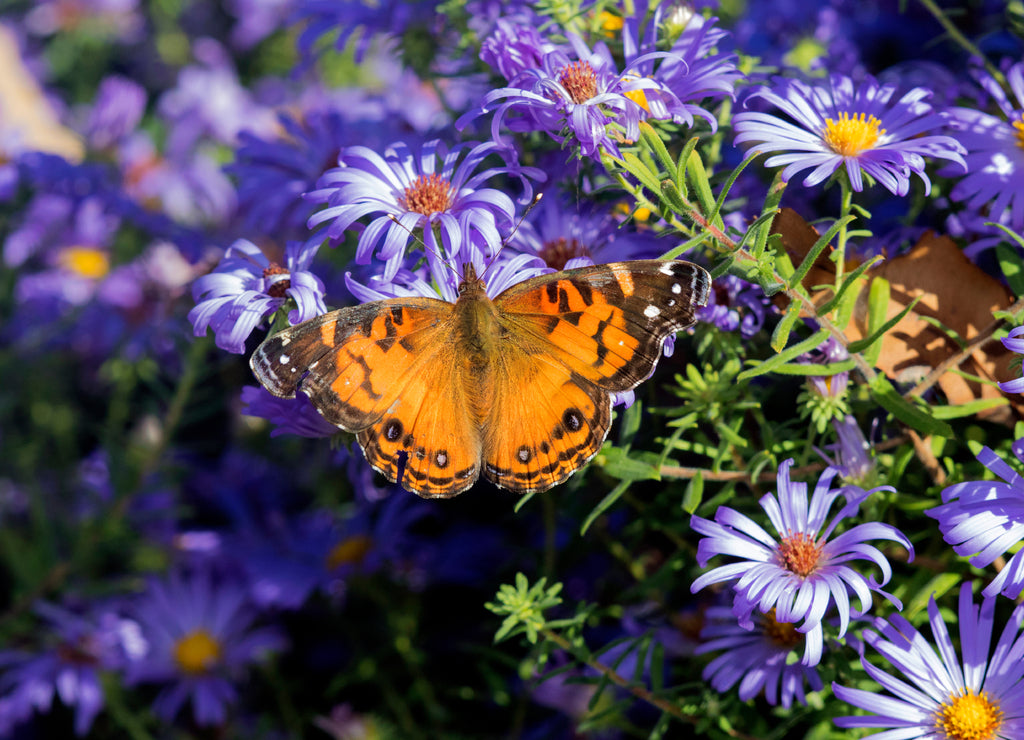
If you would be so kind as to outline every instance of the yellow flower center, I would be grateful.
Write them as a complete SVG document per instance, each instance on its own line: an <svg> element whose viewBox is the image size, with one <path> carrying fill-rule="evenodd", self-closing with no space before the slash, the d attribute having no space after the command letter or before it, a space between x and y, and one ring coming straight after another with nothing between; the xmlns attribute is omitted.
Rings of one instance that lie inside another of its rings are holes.
<svg viewBox="0 0 1024 740"><path fill-rule="evenodd" d="M447 211L451 206L451 183L437 174L433 173L429 175L420 175L413 184L406 188L403 195L398 198L400 206L411 212L419 213L425 215Z"/></svg>
<svg viewBox="0 0 1024 740"><path fill-rule="evenodd" d="M605 36L613 39L617 33L621 31L624 25L624 17L606 11L602 11L598 17L598 21L599 27Z"/></svg>
<svg viewBox="0 0 1024 740"><path fill-rule="evenodd" d="M568 93L571 100L577 104L581 104L593 98L597 93L597 86L596 75L591 65L585 61L578 61L567 65L560 71L558 80Z"/></svg>
<svg viewBox="0 0 1024 740"><path fill-rule="evenodd" d="M935 727L942 731L948 740L994 740L1002 724L1003 714L997 702L991 699L987 693L983 691L978 695L969 690L965 695L951 697L949 703L944 703L935 716Z"/></svg>
<svg viewBox="0 0 1024 740"><path fill-rule="evenodd" d="M109 258L105 252L95 247L74 246L63 249L59 254L58 262L63 268L83 277L96 280L106 276L110 268Z"/></svg>
<svg viewBox="0 0 1024 740"><path fill-rule="evenodd" d="M623 95L637 104L646 111L650 112L650 110L645 91L643 88L637 88L639 89L628 90L623 92Z"/></svg>
<svg viewBox="0 0 1024 740"><path fill-rule="evenodd" d="M1019 120L1013 122L1012 125L1015 130L1015 134L1016 144L1019 148L1024 149L1024 112L1022 112Z"/></svg>
<svg viewBox="0 0 1024 740"><path fill-rule="evenodd" d="M177 641L174 650L174 658L179 667L186 673L195 675L205 673L217 664L221 656L221 647L217 640L206 629L198 628Z"/></svg>
<svg viewBox="0 0 1024 740"><path fill-rule="evenodd" d="M804 639L804 635L797 631L795 624L778 622L776 618L776 611L773 607L768 613L762 614L759 621L764 634L771 642L780 647L789 648L795 647Z"/></svg>
<svg viewBox="0 0 1024 740"><path fill-rule="evenodd" d="M802 577L806 577L816 570L820 562L823 545L817 543L804 533L798 533L788 537L784 537L780 543L778 553L782 566L788 570Z"/></svg>
<svg viewBox="0 0 1024 740"><path fill-rule="evenodd" d="M873 147L885 130L880 128L880 121L874 116L866 117L864 113L851 116L844 112L839 117L837 121L827 117L823 139L832 151L843 156L855 156Z"/></svg>
<svg viewBox="0 0 1024 740"><path fill-rule="evenodd" d="M373 546L373 541L368 535L356 535L340 542L331 549L326 558L326 565L329 570L333 570L347 564L357 564L362 562Z"/></svg>

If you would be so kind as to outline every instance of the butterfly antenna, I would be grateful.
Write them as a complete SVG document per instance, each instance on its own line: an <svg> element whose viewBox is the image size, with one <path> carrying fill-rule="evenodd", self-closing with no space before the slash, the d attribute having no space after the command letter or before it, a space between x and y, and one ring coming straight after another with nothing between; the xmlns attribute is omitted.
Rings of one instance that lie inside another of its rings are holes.
<svg viewBox="0 0 1024 740"><path fill-rule="evenodd" d="M417 243L423 247L424 251L430 251L437 257L439 261L447 267L461 280L462 276L456 268L446 259L442 253L430 246L420 237L402 223L392 214L388 214L388 218L395 224L408 232Z"/></svg>
<svg viewBox="0 0 1024 740"><path fill-rule="evenodd" d="M501 243L499 248L494 256L486 266L480 277L482 279L484 275L491 266L497 262L497 259L501 252L514 236L523 222L530 213L539 203L544 193L538 193L527 207L523 214L516 223L512 231Z"/></svg>

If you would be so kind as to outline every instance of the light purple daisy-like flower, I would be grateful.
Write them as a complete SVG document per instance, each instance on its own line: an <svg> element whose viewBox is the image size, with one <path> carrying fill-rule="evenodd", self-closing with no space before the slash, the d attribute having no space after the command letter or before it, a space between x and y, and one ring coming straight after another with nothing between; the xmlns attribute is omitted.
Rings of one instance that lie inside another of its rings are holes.
<svg viewBox="0 0 1024 740"><path fill-rule="evenodd" d="M146 644L145 653L128 664L125 675L128 683L159 683L165 686L153 705L154 713L166 720L172 720L187 701L191 700L193 717L200 726L219 725L226 719L227 708L238 699L234 680L244 675L246 667L268 653L284 648L284 641L277 629L256 626L257 615L248 602L244 585L233 582L216 582L204 572L189 576L174 573L165 581L152 581L130 610L139 625Z"/></svg>
<svg viewBox="0 0 1024 740"><path fill-rule="evenodd" d="M977 567L986 567L1024 539L1024 479L987 446L978 453L978 460L990 471L1002 479L997 481L965 481L948 487L942 491L943 504L926 511L928 515L936 519L944 538L960 556L969 557L971 564ZM1000 593L1012 599L1018 598L1024 590L1024 548L1017 551L983 592L983 596L990 597ZM1024 438L1015 441L1012 448L1018 460L1024 462Z"/></svg>
<svg viewBox="0 0 1024 740"><path fill-rule="evenodd" d="M830 491L830 484L839 471L827 467L808 502L807 483L793 483L789 476L792 459L781 463L778 474L778 495L768 493L759 500L778 535L778 540L744 514L724 506L717 508L714 522L694 515L690 525L703 536L698 546L697 561L703 568L714 555L731 555L739 561L714 568L696 579L690 589L694 593L711 584L732 582L735 590L733 611L744 627L751 627L754 610L767 614L774 608L777 621L790 623L803 622L797 629L807 636L803 664L816 665L820 660L823 643L822 621L831 606L835 605L840 619L839 638L845 634L851 614L850 591L860 598L862 612L869 611L875 592L898 605L899 601L882 590L893 572L884 555L867 540L882 539L901 543L914 557L911 542L893 526L876 522L862 523L832 538L833 532L843 520L854 515L866 497L877 490L894 490L886 486L866 491L852 485ZM849 562L862 559L874 563L883 575L880 583L850 568ZM835 500L845 494L848 502L830 522L826 519Z"/></svg>
<svg viewBox="0 0 1024 740"><path fill-rule="evenodd" d="M916 174L924 183L926 192L930 192L930 181L925 173L925 157L946 159L966 167L962 156L964 149L953 137L928 134L943 127L945 120L925 101L932 93L924 88L915 88L893 101L897 88L892 85L881 85L869 76L857 84L849 77L833 75L828 84L813 85L799 80L774 78L771 88L754 90L749 96L762 99L778 108L789 120L763 112L741 112L733 118L737 144L753 143L752 153L775 153L764 163L769 167L783 166L782 179L787 181L806 169L812 170L802 183L806 186L818 185L840 169L844 169L853 190L859 192L864 188L864 175L869 176L894 194L902 196L909 192L910 176Z"/></svg>
<svg viewBox="0 0 1024 740"><path fill-rule="evenodd" d="M663 85L637 71L653 60L669 56L668 51L638 55L620 74L607 47L602 42L592 50L577 36L568 34L571 50L557 48L542 54L540 66L521 70L505 87L490 91L484 97L480 107L467 113L455 123L460 130L471 120L493 110L492 139L501 142L500 128L505 122L512 131L543 131L566 146L579 146L582 156L599 158L602 152L620 156L616 139L634 141L639 138L639 122L647 117L651 99L679 103L674 94ZM515 112L516 118L507 117Z"/></svg>
<svg viewBox="0 0 1024 740"><path fill-rule="evenodd" d="M1014 328L1010 331L1007 337L1001 340L1006 349L1018 354L1024 355L1024 326ZM1002 382L998 383L1001 390L1007 393L1024 393L1024 376L1010 381Z"/></svg>
<svg viewBox="0 0 1024 740"><path fill-rule="evenodd" d="M314 242L292 242L286 247L284 267L269 260L257 246L246 240L237 240L227 251L221 262L213 272L197 279L193 285L193 296L198 304L188 313L196 336L204 336L208 328L213 328L217 346L229 352L244 353L246 339L261 321L278 310L291 298L296 307L289 312L288 319L291 324L296 324L327 312L323 299L324 288L319 278L307 270L319 246Z"/></svg>
<svg viewBox="0 0 1024 740"><path fill-rule="evenodd" d="M339 432L338 427L326 421L305 395L299 393L293 398L278 398L261 386L244 386L241 391L242 411L243 415L266 419L272 426L270 437L288 434L311 438L331 437Z"/></svg>
<svg viewBox="0 0 1024 740"><path fill-rule="evenodd" d="M696 314L698 321L708 323L723 331L739 331L742 337L748 339L754 336L763 325L771 305L760 286L746 281L738 277L727 274L715 279L707 305L698 309Z"/></svg>
<svg viewBox="0 0 1024 740"><path fill-rule="evenodd" d="M710 607L706 613L706 624L699 634L703 643L695 650L696 655L725 650L704 668L701 676L717 691L724 693L738 683L738 697L744 701L751 700L763 691L767 702L773 706L781 703L783 707L790 708L794 699L806 706L805 684L815 691L822 689L821 678L814 667L788 661L790 654L799 649L805 638L791 623L779 623L771 613L758 615L754 621L753 629L745 629L739 623L729 607Z"/></svg>
<svg viewBox="0 0 1024 740"><path fill-rule="evenodd" d="M114 146L134 131L138 125L145 111L147 99L145 88L133 80L117 75L111 75L102 80L96 93L96 97L86 125L86 132L91 146L100 149Z"/></svg>
<svg viewBox="0 0 1024 740"><path fill-rule="evenodd" d="M1006 71L1006 79L1015 100L1011 100L998 82L981 69L974 69L975 78L999 108L1001 116L970 108L953 108L946 113L959 141L967 148L966 161L967 173L954 187L950 194L953 200L966 202L967 208L974 212L984 212L988 221L996 221L1009 214L1009 226L1018 231L1024 228L1024 62L1017 62Z"/></svg>
<svg viewBox="0 0 1024 740"><path fill-rule="evenodd" d="M310 228L329 222L325 234L334 241L365 217L372 218L360 234L356 255L356 263L368 264L375 251L385 262L384 278L391 280L401 266L413 232L420 232L428 253L443 253L453 257L457 255L463 242L477 233L486 244L498 246L502 240L498 229L512 225L515 208L511 197L497 189L479 187L483 182L500 175L517 174L527 191L526 197L532 196L526 177L544 178L540 172L513 163L476 171L488 156L496 153L509 154L493 143L459 145L450 149L440 141L435 140L425 143L417 154L404 143L395 143L381 155L367 147L356 146L346 149L339 160L340 167L327 171L307 198L327 205L308 220Z"/></svg>
<svg viewBox="0 0 1024 740"><path fill-rule="evenodd" d="M716 131L718 121L712 113L695 103L704 99L733 96L736 82L742 77L735 64L735 55L716 51L717 47L729 34L715 27L716 19L693 14L676 19L674 12L664 13L665 5L659 5L645 26L641 21L642 15L624 19L622 38L627 67L640 77L654 79L672 94L667 95L655 90L652 95L645 91L633 94L653 119L670 120L692 126L696 116L702 118ZM668 55L662 58L657 53L659 32L671 28L677 35Z"/></svg>
<svg viewBox="0 0 1024 740"><path fill-rule="evenodd" d="M969 582L961 586L959 608L960 658L933 596L929 601L928 612L933 644L900 614L875 623L879 632L865 631L864 641L890 663L903 677L893 676L863 656L861 662L869 677L878 683L888 694L833 683L834 694L840 699L872 714L835 718L835 724L841 728L871 728L883 731L867 736L879 740L1018 740L1024 736L1024 636L1020 632L1024 619L1024 605L1016 608L991 651L996 599L984 599L979 609L974 603Z"/></svg>
<svg viewBox="0 0 1024 740"><path fill-rule="evenodd" d="M815 448L831 467L837 468L842 479L863 487L876 470L876 463L871 454L871 448L853 415L847 415L842 419L832 419L832 425L838 441L825 447L833 455L829 456Z"/></svg>
<svg viewBox="0 0 1024 740"><path fill-rule="evenodd" d="M46 624L40 631L51 644L41 652L7 651L0 652L0 700L6 703L8 719L14 724L26 721L34 712L49 713L55 697L67 707L74 709L74 733L79 736L86 735L105 703L99 675L100 670L116 670L123 664L126 642L130 642L134 625L127 623L112 612L99 611L95 614L78 614L42 601L34 609Z"/></svg>

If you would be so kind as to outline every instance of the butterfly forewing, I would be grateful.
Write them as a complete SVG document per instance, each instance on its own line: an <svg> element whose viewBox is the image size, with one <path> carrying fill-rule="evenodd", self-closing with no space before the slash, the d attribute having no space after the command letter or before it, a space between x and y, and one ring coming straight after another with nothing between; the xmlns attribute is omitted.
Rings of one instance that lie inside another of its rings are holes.
<svg viewBox="0 0 1024 740"><path fill-rule="evenodd" d="M710 288L710 278L705 269L691 263L680 261L643 260L587 267L535 278L511 287L496 299L497 305L516 333L531 335L570 369L606 391L623 391L632 389L651 374L667 337L694 324L696 308L706 305Z"/></svg>

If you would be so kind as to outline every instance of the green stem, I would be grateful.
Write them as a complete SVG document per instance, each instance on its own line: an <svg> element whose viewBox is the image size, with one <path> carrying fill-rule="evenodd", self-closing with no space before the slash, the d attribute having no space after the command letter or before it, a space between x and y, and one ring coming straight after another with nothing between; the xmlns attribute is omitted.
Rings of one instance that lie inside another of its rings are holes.
<svg viewBox="0 0 1024 740"><path fill-rule="evenodd" d="M1001 86L1006 87L1007 83L1004 75L985 56L982 51L969 40L963 34L935 3L933 0L919 0L924 7L928 10L942 27L950 38L958 44L970 55L983 61L986 70Z"/></svg>
<svg viewBox="0 0 1024 740"><path fill-rule="evenodd" d="M839 179L841 190L841 204L839 218L842 224L836 238L836 247L831 258L836 265L835 290L837 295L841 286L845 268L845 255L848 237L848 223L846 219L852 208L852 197L853 191L848 176L845 172Z"/></svg>
<svg viewBox="0 0 1024 740"><path fill-rule="evenodd" d="M607 680L639 699L685 723L693 725L707 721L706 715L690 715L683 712L680 707L668 700L658 696L643 686L629 681L613 669L593 659L584 651L559 634L545 627L541 632L545 638L572 655L578 661L604 676ZM731 729L723 729L729 736L743 740L754 740L754 738Z"/></svg>

